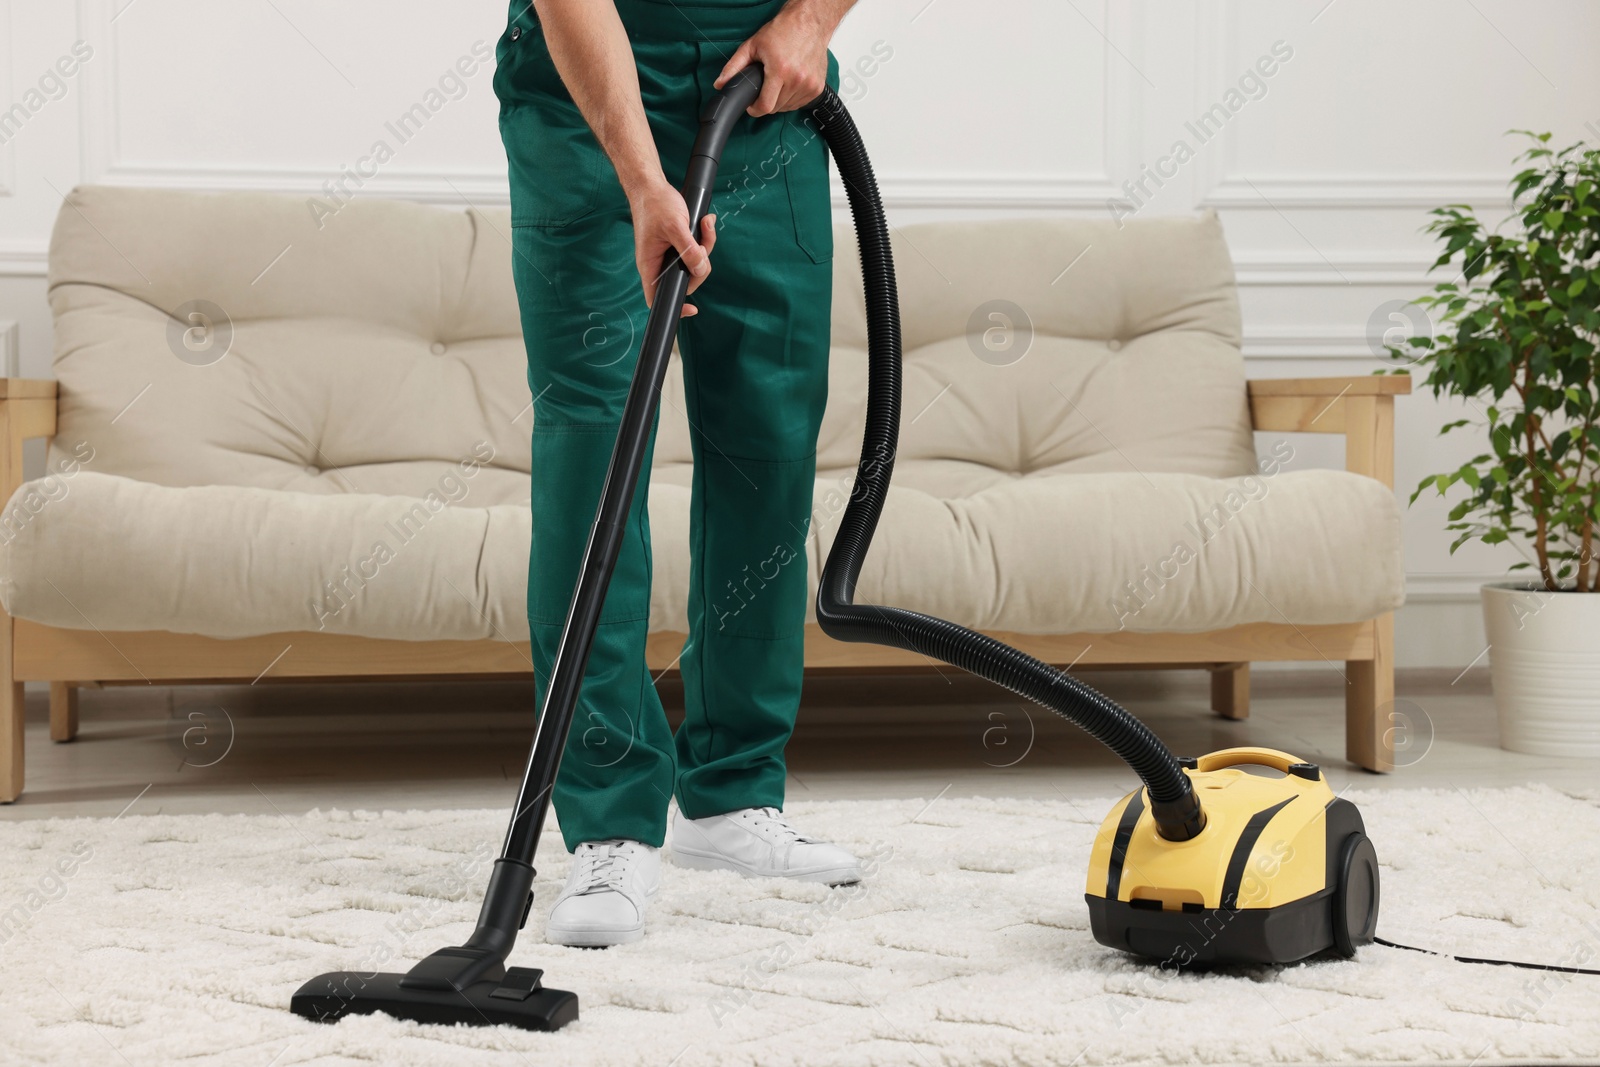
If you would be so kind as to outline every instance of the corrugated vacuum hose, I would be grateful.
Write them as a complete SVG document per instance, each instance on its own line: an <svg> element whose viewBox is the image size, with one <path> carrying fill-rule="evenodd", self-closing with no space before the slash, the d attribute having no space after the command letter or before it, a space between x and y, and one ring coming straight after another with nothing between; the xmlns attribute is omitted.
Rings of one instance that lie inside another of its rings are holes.
<svg viewBox="0 0 1600 1067"><path fill-rule="evenodd" d="M816 607L819 626L834 640L890 645L943 661L1009 689L1076 724L1124 760L1145 784L1160 836L1170 840L1188 840L1204 827L1204 817L1189 779L1177 759L1144 724L1112 700L1063 671L978 632L947 621L905 609L854 603L857 582L888 494L898 443L902 373L902 346L895 275L888 229L873 172L857 129L839 97L830 88L808 111L828 146L846 188L859 243L868 327L868 401L862 450L851 497L821 575Z"/></svg>

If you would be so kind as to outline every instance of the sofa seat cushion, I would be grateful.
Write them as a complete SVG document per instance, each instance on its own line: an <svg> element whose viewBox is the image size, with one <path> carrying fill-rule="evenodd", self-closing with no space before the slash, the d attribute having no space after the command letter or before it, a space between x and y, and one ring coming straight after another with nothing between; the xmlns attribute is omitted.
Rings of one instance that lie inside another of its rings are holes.
<svg viewBox="0 0 1600 1067"><path fill-rule="evenodd" d="M1364 620L1400 606L1403 589L1398 506L1381 483L1344 472L1313 470L1228 479L1176 474L1115 473L994 478L986 488L939 468L905 463L863 572L859 599L916 609L982 629L1029 632L1202 631L1251 622L1332 623ZM318 494L239 486L168 487L92 471L27 483L0 517L0 599L14 616L72 629L173 631L219 637L317 630L380 638L528 640L525 601L531 520L525 501L481 507L430 498L351 493ZM686 467L670 463L653 479L650 494L655 557L652 628L682 631L687 616L689 491ZM842 472L823 471L817 481L809 555L812 587L848 500L850 479Z"/></svg>
<svg viewBox="0 0 1600 1067"><path fill-rule="evenodd" d="M238 486L171 487L85 470L70 476L25 483L0 519L9 539L0 551L0 589L11 614L60 627L106 631L160 630L225 638L284 632L323 631L382 638L493 638L527 640L524 602L530 529L527 503L453 507L444 495L424 498L357 493L311 493ZM29 493L51 491L54 497L30 509Z"/></svg>
<svg viewBox="0 0 1600 1067"><path fill-rule="evenodd" d="M1341 471L1319 469L1221 479L1170 473L1039 475L1011 479L972 495L955 497L906 484L933 479L900 478L898 468L885 515L861 574L858 600L913 609L980 629L1036 633L1101 632L1200 632L1249 623L1329 624L1363 621L1401 606L1404 594L1400 511L1391 490L1372 479ZM819 480L813 514L818 527L813 563L825 556L843 513L849 486L831 496Z"/></svg>

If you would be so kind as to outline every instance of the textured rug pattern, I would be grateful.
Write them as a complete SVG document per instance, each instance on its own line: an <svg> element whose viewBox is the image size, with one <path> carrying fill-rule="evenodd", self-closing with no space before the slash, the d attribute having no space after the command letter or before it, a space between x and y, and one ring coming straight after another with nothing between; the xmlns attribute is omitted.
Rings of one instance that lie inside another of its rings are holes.
<svg viewBox="0 0 1600 1067"><path fill-rule="evenodd" d="M1237 1063L1600 1063L1600 979L1465 964L1374 946L1354 960L1177 976L1097 946L1081 898L1088 851L1106 802L948 799L791 805L800 826L854 847L870 862L869 880L847 891L667 868L643 943L598 953L543 945L541 924L570 861L553 832L545 838L534 913L511 962L546 968L549 984L580 993L583 1018L559 1035L420 1025L371 1016L319 1027L286 1012L292 990L329 969L395 969L468 933L503 824L498 811L314 813L303 817L138 815L115 819L0 822L0 1064L411 1065L416 1064L785 1065ZM1536 788L1474 792L1378 791L1356 794L1383 864L1382 936L1457 953L1600 966L1600 799Z"/></svg>

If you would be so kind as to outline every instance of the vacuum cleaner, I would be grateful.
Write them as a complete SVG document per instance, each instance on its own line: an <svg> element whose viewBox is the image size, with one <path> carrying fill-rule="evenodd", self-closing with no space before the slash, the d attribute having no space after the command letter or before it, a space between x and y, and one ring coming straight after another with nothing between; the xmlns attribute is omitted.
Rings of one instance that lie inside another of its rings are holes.
<svg viewBox="0 0 1600 1067"><path fill-rule="evenodd" d="M1318 767L1282 752L1244 747L1181 760L1129 712L1070 674L973 630L911 610L854 603L855 587L888 493L897 447L901 399L901 333L889 234L872 170L856 127L837 94L828 89L804 111L831 151L847 191L860 245L868 320L869 392L862 452L849 502L820 578L815 614L823 631L836 640L887 644L952 664L1039 704L1082 728L1124 760L1143 783L1105 818L1092 852L1086 892L1093 934L1104 945L1178 966L1288 963L1326 952L1349 956L1374 938L1379 898L1378 863L1356 806L1333 795ZM438 949L404 973L332 972L307 981L292 997L293 1012L318 1022L377 1012L421 1022L556 1030L579 1017L576 994L544 986L542 969L504 965L532 906L533 863L593 638L642 465L689 279L682 263L670 255L663 265L595 518L548 683L523 781L474 931L462 945ZM762 68L753 64L734 77L704 108L682 191L696 233L710 204L721 154L732 128L760 93Z"/></svg>

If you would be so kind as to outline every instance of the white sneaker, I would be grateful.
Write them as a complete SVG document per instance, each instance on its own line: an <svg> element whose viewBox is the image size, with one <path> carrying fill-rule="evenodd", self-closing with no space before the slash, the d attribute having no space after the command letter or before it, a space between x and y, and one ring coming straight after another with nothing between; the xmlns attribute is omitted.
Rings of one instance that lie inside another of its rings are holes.
<svg viewBox="0 0 1600 1067"><path fill-rule="evenodd" d="M861 866L856 857L841 847L805 836L788 824L780 810L772 807L742 809L702 819L689 819L679 811L673 816L672 855L675 864L697 869L729 869L748 877L782 877L837 886L861 881Z"/></svg>
<svg viewBox="0 0 1600 1067"><path fill-rule="evenodd" d="M649 899L660 887L660 850L634 840L614 839L580 844L574 854L574 862L565 887L553 906L546 928L546 940L551 943L579 947L604 947L638 941L643 937L645 908Z"/></svg>

